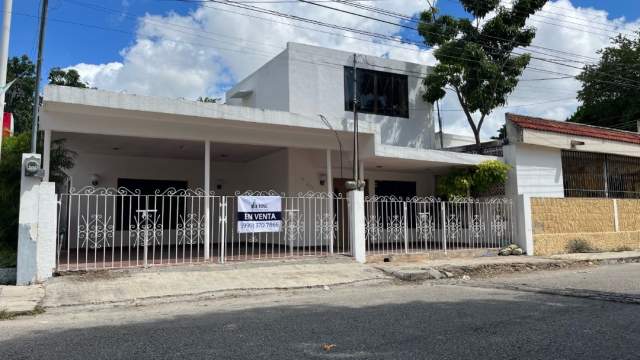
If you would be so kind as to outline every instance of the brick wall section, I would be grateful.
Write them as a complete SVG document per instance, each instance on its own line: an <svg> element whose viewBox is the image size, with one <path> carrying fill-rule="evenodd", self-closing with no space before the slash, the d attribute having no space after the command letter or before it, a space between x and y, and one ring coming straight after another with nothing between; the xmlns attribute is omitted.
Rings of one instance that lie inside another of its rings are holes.
<svg viewBox="0 0 640 360"><path fill-rule="evenodd" d="M535 234L582 233L597 232L615 232L614 220L613 201L608 199L557 198L532 198L531 202L533 233Z"/></svg>
<svg viewBox="0 0 640 360"><path fill-rule="evenodd" d="M602 251L611 251L623 248L640 249L640 200L618 200L618 216L619 232L615 228L614 201L609 199L559 198L531 198L531 207L534 243L534 250L536 255L545 256L567 252L567 248L571 241L580 239L588 242L592 248Z"/></svg>
<svg viewBox="0 0 640 360"><path fill-rule="evenodd" d="M619 223L620 231L635 231L640 230L640 200L617 200L618 206Z"/></svg>

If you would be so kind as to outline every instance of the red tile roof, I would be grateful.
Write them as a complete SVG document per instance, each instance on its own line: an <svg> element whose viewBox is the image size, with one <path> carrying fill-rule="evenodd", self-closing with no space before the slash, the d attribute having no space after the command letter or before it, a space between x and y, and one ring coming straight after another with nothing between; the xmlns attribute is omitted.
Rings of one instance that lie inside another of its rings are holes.
<svg viewBox="0 0 640 360"><path fill-rule="evenodd" d="M538 118L507 113L506 115L507 119L521 128L557 133L580 136L595 138L628 143L640 144L640 133L618 130L582 124Z"/></svg>

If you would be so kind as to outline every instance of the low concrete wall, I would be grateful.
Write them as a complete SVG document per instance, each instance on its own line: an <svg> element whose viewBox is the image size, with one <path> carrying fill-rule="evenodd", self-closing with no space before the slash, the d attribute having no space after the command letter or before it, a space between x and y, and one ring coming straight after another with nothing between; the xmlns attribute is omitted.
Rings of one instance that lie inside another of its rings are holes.
<svg viewBox="0 0 640 360"><path fill-rule="evenodd" d="M587 199L583 198L531 198L531 211L535 254L542 256L567 253L569 244L574 240L583 240L589 243L593 249L601 251L613 251L625 248L634 249L640 249L640 200Z"/></svg>

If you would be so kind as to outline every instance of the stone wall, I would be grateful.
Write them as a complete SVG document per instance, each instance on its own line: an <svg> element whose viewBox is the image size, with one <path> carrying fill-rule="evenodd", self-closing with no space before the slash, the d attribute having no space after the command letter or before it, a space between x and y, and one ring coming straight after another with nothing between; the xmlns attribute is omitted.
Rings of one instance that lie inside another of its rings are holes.
<svg viewBox="0 0 640 360"><path fill-rule="evenodd" d="M624 249L640 249L640 200L587 199L583 198L531 198L531 207L534 247L535 254L542 256L564 253L568 253L568 246L574 240L584 240L594 249L601 251L612 251Z"/></svg>

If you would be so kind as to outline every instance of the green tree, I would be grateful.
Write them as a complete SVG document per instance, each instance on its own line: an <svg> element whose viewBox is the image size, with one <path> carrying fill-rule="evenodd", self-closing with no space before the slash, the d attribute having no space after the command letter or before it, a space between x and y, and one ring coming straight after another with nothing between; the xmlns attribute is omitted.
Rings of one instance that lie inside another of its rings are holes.
<svg viewBox="0 0 640 360"><path fill-rule="evenodd" d="M425 44L435 48L434 55L439 62L425 80L426 91L424 95L425 100L431 103L444 98L447 88L455 93L475 138L476 145L481 145L480 132L485 119L495 108L505 105L509 94L514 90L518 83L518 79L530 61L530 54L514 54L514 49L530 45L535 35L535 29L526 26L526 19L544 6L547 0L514 0L511 8L500 6L500 0L459 0L465 10L471 17L456 18L448 15L438 16L439 10L433 6L421 14L419 32L424 38Z"/></svg>
<svg viewBox="0 0 640 360"><path fill-rule="evenodd" d="M35 89L35 66L31 60L25 55L22 56L9 58L7 70L7 82L17 79L14 84L10 87L6 94L6 98L5 112L13 113L15 125L14 128L16 133L31 131L31 121L33 114L33 97Z"/></svg>
<svg viewBox="0 0 640 360"><path fill-rule="evenodd" d="M8 80L18 79L9 90L6 97L7 103L5 111L14 113L15 127L15 136L4 139L2 143L2 156L0 160L0 255L6 256L8 248L15 250L17 243L21 169L22 154L30 151L31 126L32 122L35 84L35 67L29 58L25 56L10 58L8 64ZM60 185L67 177L64 171L71 169L74 165L75 153L65 147L65 139L55 139L51 145L50 170L50 180ZM62 76L67 86L87 87L74 74ZM43 137L39 136L38 151L42 153ZM14 263L15 259L0 259L0 263ZM59 73L55 69L49 77L56 79Z"/></svg>
<svg viewBox="0 0 640 360"><path fill-rule="evenodd" d="M599 51L601 55L600 61L594 65L587 65L577 79L582 82L582 88L578 93L578 99L583 103L571 117L569 121L586 124L636 131L637 122L640 118L640 55L640 38L631 39L620 35L611 41L613 45ZM618 74L624 74L624 79L618 78Z"/></svg>
<svg viewBox="0 0 640 360"><path fill-rule="evenodd" d="M58 67L53 67L50 71L48 78L49 84L54 85L75 87L82 88L88 88L87 84L81 81L79 73L74 69L65 70Z"/></svg>

